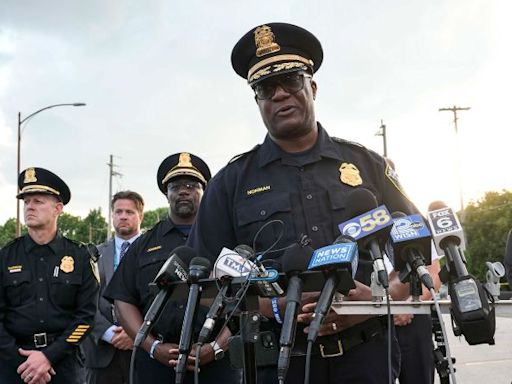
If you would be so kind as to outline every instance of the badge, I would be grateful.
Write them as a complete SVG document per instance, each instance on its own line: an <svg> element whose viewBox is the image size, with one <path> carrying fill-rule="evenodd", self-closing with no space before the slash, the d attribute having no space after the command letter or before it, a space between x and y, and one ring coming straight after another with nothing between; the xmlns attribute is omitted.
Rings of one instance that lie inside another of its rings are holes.
<svg viewBox="0 0 512 384"><path fill-rule="evenodd" d="M254 32L255 39L255 43L257 48L256 52L256 56L259 57L275 52L280 51L280 47L274 40L275 36L270 27L264 25L257 28Z"/></svg>
<svg viewBox="0 0 512 384"><path fill-rule="evenodd" d="M191 161L191 157L189 153L182 152L184 153L180 153L179 160L177 167L192 168L193 168L192 162Z"/></svg>
<svg viewBox="0 0 512 384"><path fill-rule="evenodd" d="M25 172L24 180L24 184L30 183L37 182L36 173L34 168L28 168Z"/></svg>
<svg viewBox="0 0 512 384"><path fill-rule="evenodd" d="M362 179L359 171L357 167L351 163L342 163L339 169L340 173L340 179L342 183L349 185L354 187L362 184Z"/></svg>
<svg viewBox="0 0 512 384"><path fill-rule="evenodd" d="M61 259L60 270L61 270L65 273L69 273L74 271L74 261L73 257L69 256L65 256Z"/></svg>

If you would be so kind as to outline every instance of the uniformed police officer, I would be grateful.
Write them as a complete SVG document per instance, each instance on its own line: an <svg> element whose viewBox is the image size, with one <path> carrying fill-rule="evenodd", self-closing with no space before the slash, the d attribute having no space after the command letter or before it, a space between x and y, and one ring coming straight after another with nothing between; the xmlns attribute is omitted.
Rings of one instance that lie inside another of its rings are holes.
<svg viewBox="0 0 512 384"><path fill-rule="evenodd" d="M269 23L252 29L240 39L233 49L231 59L234 71L247 80L253 90L256 103L268 132L263 143L248 152L236 157L211 180L204 196L189 242L202 256L216 257L222 247L232 248L239 244L254 244L258 253L270 248L283 249L296 241L302 233L311 238L313 249L332 244L339 234L338 225L346 220L346 196L357 188L366 188L373 192L380 204L385 204L390 211L412 212L416 210L405 197L395 176L382 157L360 145L331 137L315 117L314 102L318 87L312 77L322 63L323 55L321 44L313 34L298 26L282 23ZM360 315L344 316L329 313L320 330L320 336L314 345L310 376L323 383L388 383L386 319ZM302 324L298 328L293 355L286 382L295 383L304 382L304 370L307 328L315 304L305 301L298 319ZM372 267L368 255L362 254L356 277L357 288L351 292L350 300L371 300L370 278ZM279 333L278 319L282 318L285 300L281 298L275 314L269 300L260 302L260 311L269 318L276 318L275 325ZM266 383L278 382L275 367L258 370L258 382ZM396 339L393 338L392 370L395 378L400 367ZM270 227L258 232L264 225L274 219L282 223L282 228Z"/></svg>
<svg viewBox="0 0 512 384"><path fill-rule="evenodd" d="M17 197L24 200L24 219L29 233L16 239L0 250L0 383L44 383L50 381L54 383L81 383L83 370L77 359L78 346L93 324L96 308L99 279L92 250L62 236L57 229L57 219L70 199L70 190L63 180L52 172L42 168L29 168L21 173L18 182L20 192Z"/></svg>
<svg viewBox="0 0 512 384"><path fill-rule="evenodd" d="M205 162L193 154L182 152L167 157L161 164L157 173L158 188L166 195L169 203L169 215L133 243L122 260L104 294L108 300L114 301L120 323L129 335L134 338L143 321L143 316L153 302L153 296L147 287L175 248L185 244L192 224L196 216L204 190L211 177L210 170ZM143 350L136 354L136 377L137 383L175 382L174 368L179 353L178 348L184 314L183 303L169 301L151 332L142 344ZM202 366L199 377L202 383L216 382L231 383L237 382L239 375L230 369L228 358L212 363L219 354L213 350L219 346L207 344L201 350L200 362ZM195 359L191 356L188 362L188 369L193 370ZM193 375L186 375L185 383L193 383ZM197 323L202 325L204 318L200 315ZM219 341L220 345L227 344L227 340Z"/></svg>

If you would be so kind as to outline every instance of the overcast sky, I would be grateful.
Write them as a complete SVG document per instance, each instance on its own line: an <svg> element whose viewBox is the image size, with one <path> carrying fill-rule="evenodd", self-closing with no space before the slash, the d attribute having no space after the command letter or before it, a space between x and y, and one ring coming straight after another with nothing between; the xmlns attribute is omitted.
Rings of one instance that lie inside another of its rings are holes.
<svg viewBox="0 0 512 384"><path fill-rule="evenodd" d="M464 201L480 199L485 191L512 189L510 161L507 155L510 145L510 106L512 55L510 47L512 3L508 1L470 0L258 1L122 1L112 0L64 1L29 1L1 0L0 5L0 225L16 214L16 135L18 111L25 116L47 105L85 101L86 107L59 107L42 112L23 126L21 149L21 167L38 166L50 169L62 177L71 188L72 198L65 211L84 217L90 209L99 207L108 212L108 160L111 153L121 177L114 178L113 190L134 189L145 197L147 210L167 205L156 185L156 171L163 158L175 152L190 151L208 162L214 174L234 156L262 141L266 132L248 85L230 68L231 47L251 28L264 23L282 21L301 25L319 37L324 49L324 63L315 77L319 88L315 115L331 135L354 140L383 154L382 137L376 136L382 118L387 127L388 156L394 160L404 188L423 212L431 201L441 199L458 210L460 206L457 165L460 161ZM472 108L459 114L459 135L455 135L452 112L438 112L439 108L456 106Z"/></svg>

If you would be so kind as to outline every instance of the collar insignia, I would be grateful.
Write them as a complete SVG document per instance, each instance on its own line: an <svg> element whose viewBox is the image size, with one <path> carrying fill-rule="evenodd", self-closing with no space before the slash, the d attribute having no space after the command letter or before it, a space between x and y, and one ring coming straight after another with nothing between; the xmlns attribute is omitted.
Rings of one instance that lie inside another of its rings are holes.
<svg viewBox="0 0 512 384"><path fill-rule="evenodd" d="M339 169L340 173L340 179L342 183L349 185L353 187L361 185L363 182L358 169L354 164L350 163L342 163Z"/></svg>
<svg viewBox="0 0 512 384"><path fill-rule="evenodd" d="M256 52L256 56L259 57L275 52L280 51L280 47L274 40L275 36L270 27L264 25L257 28L254 32L255 39L255 43L257 48Z"/></svg>
<svg viewBox="0 0 512 384"><path fill-rule="evenodd" d="M28 168L25 172L24 180L24 184L30 183L37 182L36 173L34 168Z"/></svg>
<svg viewBox="0 0 512 384"><path fill-rule="evenodd" d="M70 273L74 271L74 260L72 256L63 256L61 260L60 269L61 270L65 273Z"/></svg>

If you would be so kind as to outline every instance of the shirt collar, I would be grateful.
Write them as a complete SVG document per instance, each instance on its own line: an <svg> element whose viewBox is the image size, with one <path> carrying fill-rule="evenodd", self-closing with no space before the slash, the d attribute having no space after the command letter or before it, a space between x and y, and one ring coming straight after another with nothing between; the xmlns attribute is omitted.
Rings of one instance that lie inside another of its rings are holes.
<svg viewBox="0 0 512 384"><path fill-rule="evenodd" d="M319 122L317 123L318 133L317 141L310 151L309 155L310 162L318 161L322 157L327 157L342 161L343 158L339 144L338 146ZM259 152L258 153L258 166L263 167L272 162L287 156L287 154L271 139L269 134L267 134Z"/></svg>
<svg viewBox="0 0 512 384"><path fill-rule="evenodd" d="M49 243L45 244L49 246L52 251L56 254L58 254L63 249L63 245L61 241L62 237L61 233L57 232L55 236ZM29 253L36 247L39 246L45 246L43 245L38 244L27 234L24 238L24 247L26 252Z"/></svg>

